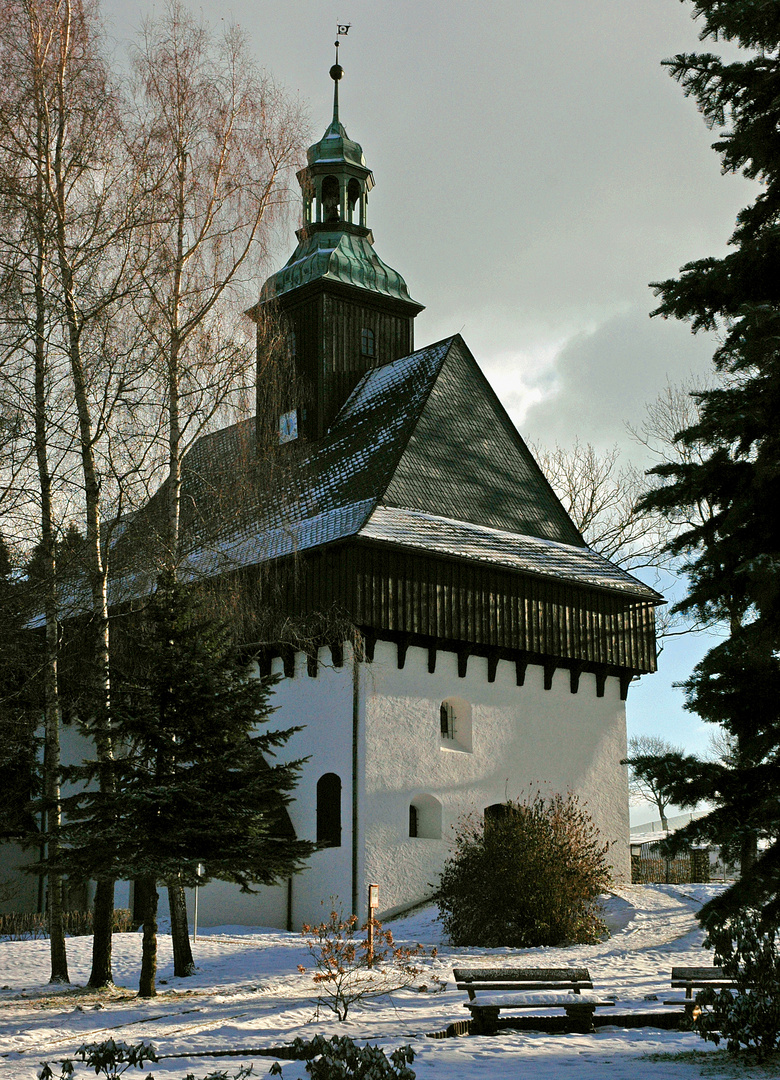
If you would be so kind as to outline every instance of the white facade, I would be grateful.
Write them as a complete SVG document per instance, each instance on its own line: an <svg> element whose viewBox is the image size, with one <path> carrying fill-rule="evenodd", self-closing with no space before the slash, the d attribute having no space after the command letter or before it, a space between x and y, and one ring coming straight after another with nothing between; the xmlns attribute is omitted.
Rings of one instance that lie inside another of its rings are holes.
<svg viewBox="0 0 780 1080"><path fill-rule="evenodd" d="M462 816L536 792L574 792L584 803L604 839L611 843L609 859L616 879L630 879L627 775L621 761L626 755L625 707L617 678L608 678L603 698L597 696L595 675L582 674L577 694L571 694L568 670L557 670L550 689L545 691L543 667L528 665L523 687L516 686L515 664L499 660L494 682L488 682L487 659L470 656L465 678L459 678L455 653L438 651L434 673L428 673L428 650L409 647L403 669L398 669L396 645L378 641L373 663L357 662L345 645L343 667L334 668L328 649L321 649L317 678L308 676L304 654L297 655L294 677L280 680L272 700L276 708L269 722L275 727L301 726L284 749L285 758L307 757L289 814L299 839L317 839L317 782L324 774L337 774L341 783L341 844L318 851L291 884L249 895L217 882L199 890L200 925L259 924L299 929L304 922L319 922L330 912L332 903L346 915L354 910L363 918L368 882L379 884L380 917L432 896L455 829ZM442 736L441 703L449 703L450 730ZM410 836L410 804L415 806L416 837Z"/></svg>

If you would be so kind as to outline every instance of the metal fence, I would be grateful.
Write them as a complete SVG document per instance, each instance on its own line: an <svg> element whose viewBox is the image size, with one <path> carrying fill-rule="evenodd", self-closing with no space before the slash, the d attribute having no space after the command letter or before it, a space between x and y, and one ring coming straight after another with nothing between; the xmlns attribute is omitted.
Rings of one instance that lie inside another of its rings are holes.
<svg viewBox="0 0 780 1080"><path fill-rule="evenodd" d="M631 845L632 882L637 884L662 883L681 884L695 882L708 882L710 878L710 856L708 850L697 848L689 850L672 859L664 858L660 853L657 841Z"/></svg>

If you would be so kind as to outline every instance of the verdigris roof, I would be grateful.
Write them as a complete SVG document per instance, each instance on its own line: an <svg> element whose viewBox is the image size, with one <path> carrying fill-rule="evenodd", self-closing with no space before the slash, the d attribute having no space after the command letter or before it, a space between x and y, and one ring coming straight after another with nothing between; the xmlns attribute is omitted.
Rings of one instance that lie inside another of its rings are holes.
<svg viewBox="0 0 780 1080"><path fill-rule="evenodd" d="M261 300L277 297L317 280L336 282L368 290L381 295L416 303L410 296L404 278L388 265L376 254L370 237L334 228L333 231L302 232L297 247L284 267L270 277L263 286Z"/></svg>
<svg viewBox="0 0 780 1080"><path fill-rule="evenodd" d="M568 517L459 335L365 373L324 439L301 448L282 490L273 496L251 482L253 425L250 420L201 439L185 460L183 509L184 573L211 576L352 539L480 563L652 600L660 598L653 590L587 547ZM138 585L135 575L124 583L134 591Z"/></svg>
<svg viewBox="0 0 780 1080"><path fill-rule="evenodd" d="M360 166L365 167L365 159L361 145L349 137L345 128L335 116L319 141L311 145L307 152L307 159L309 166L317 164L332 164L349 163Z"/></svg>

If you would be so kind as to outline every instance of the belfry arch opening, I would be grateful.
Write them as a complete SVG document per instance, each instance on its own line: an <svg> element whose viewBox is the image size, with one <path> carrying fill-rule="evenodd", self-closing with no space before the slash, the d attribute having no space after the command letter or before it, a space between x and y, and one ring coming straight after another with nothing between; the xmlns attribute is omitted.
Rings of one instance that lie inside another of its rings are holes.
<svg viewBox="0 0 780 1080"><path fill-rule="evenodd" d="M340 194L340 185L337 177L333 175L328 175L323 178L321 188L322 220L327 223L337 222L341 219Z"/></svg>
<svg viewBox="0 0 780 1080"><path fill-rule="evenodd" d="M361 186L358 180L354 177L350 179L347 188L347 219L350 223L364 225L364 205L362 195Z"/></svg>

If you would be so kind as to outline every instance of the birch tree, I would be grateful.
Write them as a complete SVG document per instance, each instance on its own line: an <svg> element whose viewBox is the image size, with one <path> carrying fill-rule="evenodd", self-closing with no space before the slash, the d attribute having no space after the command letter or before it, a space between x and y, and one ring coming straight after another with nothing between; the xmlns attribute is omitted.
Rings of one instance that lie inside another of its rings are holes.
<svg viewBox="0 0 780 1080"><path fill-rule="evenodd" d="M151 425L166 437L166 510L161 539L163 571L176 576L181 554L182 461L188 447L215 420L240 403L255 377L254 353L236 332L235 316L249 279L255 283L279 209L285 207L288 176L301 151L300 112L250 60L242 33L231 27L219 40L173 0L159 20L148 22L134 58L137 86L138 127L134 159L148 199L145 229L139 255L143 287L135 308L148 340L159 413ZM184 892L176 880L168 882L176 975L190 974L194 967L188 939Z"/></svg>
<svg viewBox="0 0 780 1080"><path fill-rule="evenodd" d="M231 27L219 40L173 0L160 20L148 23L135 55L139 121L136 160L149 201L142 253L143 291L136 310L150 341L167 445L167 519L165 533L166 570L176 569L180 557L181 463L186 449L210 423L254 384L254 355L235 334L234 315L242 300L255 299L259 273L279 211L286 207L289 176L302 151L301 111L251 62L242 33Z"/></svg>
<svg viewBox="0 0 780 1080"><path fill-rule="evenodd" d="M131 255L136 205L131 174L121 156L119 96L102 55L96 11L82 0L13 0L5 8L4 59L7 68L5 154L35 189L35 211L27 219L37 236L32 276L39 287L47 274L48 295L36 307L35 348L40 352L44 340L60 349L68 371L85 538L84 576L88 585L93 651L91 680L93 725L103 784L110 786L113 754L109 718L109 647L107 541L102 522L116 517L121 508L122 484L104 482L111 471L105 464L122 440L123 403L134 397L139 372L122 364L122 349L114 332L114 318L121 300L126 300L133 283ZM111 926L113 911L113 882L98 878L95 905L95 930L91 986L111 983ZM47 465L38 453L39 476L45 489ZM53 553L50 527L42 520L45 542ZM50 326L44 338L43 323L48 317ZM51 581L56 569L49 555ZM46 604L56 603L51 593Z"/></svg>

